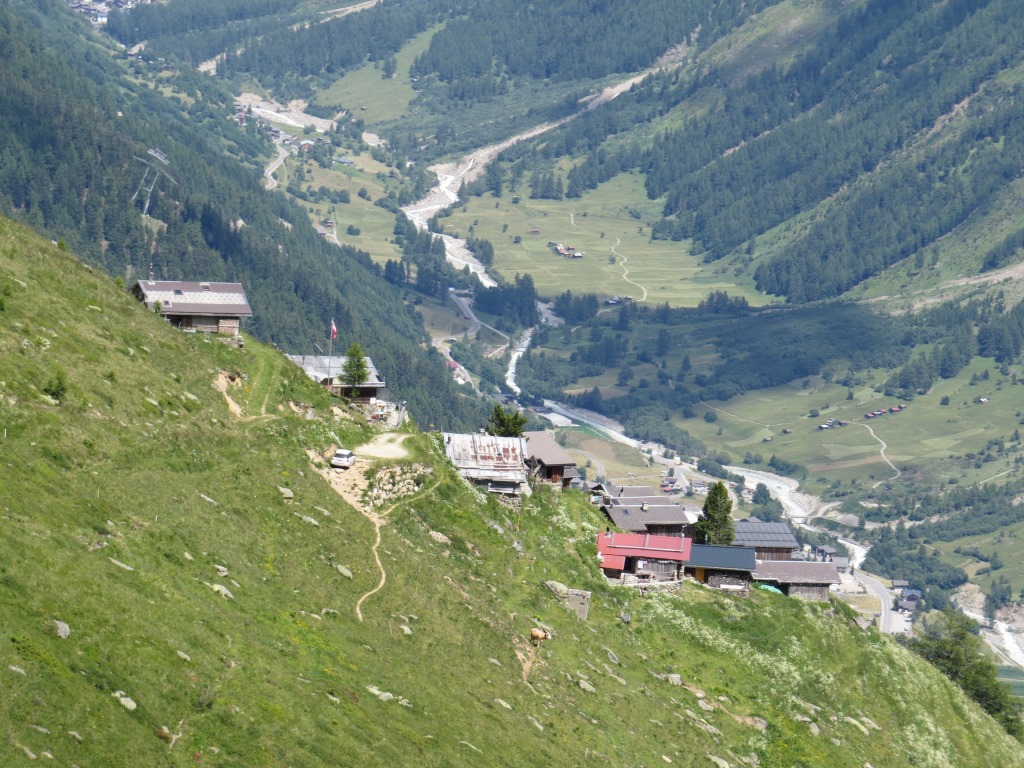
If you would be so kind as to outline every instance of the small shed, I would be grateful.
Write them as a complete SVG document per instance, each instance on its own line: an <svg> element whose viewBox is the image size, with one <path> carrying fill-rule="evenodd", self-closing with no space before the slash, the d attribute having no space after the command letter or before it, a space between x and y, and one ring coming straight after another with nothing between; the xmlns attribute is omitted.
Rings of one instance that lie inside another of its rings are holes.
<svg viewBox="0 0 1024 768"><path fill-rule="evenodd" d="M756 581L773 585L789 596L798 597L809 600L828 601L831 585L840 583L839 575L834 564L827 562L771 561L759 561L752 578Z"/></svg>

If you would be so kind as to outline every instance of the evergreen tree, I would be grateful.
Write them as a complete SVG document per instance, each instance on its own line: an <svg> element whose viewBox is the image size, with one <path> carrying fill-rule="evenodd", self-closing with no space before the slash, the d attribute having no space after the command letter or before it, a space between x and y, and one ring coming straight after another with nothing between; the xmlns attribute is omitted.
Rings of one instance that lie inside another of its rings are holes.
<svg viewBox="0 0 1024 768"><path fill-rule="evenodd" d="M495 405L487 426L486 430L489 435L508 437L522 437L527 418L526 416L514 410L507 410L499 404Z"/></svg>
<svg viewBox="0 0 1024 768"><path fill-rule="evenodd" d="M354 341L346 353L346 360L343 367L342 374L342 379L346 386L351 388L355 388L361 385L367 380L369 373L367 365L359 343Z"/></svg>
<svg viewBox="0 0 1024 768"><path fill-rule="evenodd" d="M732 517L732 503L724 483L720 481L712 485L702 509L702 515L696 525L695 541L700 544L725 545L730 545L733 541L735 533Z"/></svg>

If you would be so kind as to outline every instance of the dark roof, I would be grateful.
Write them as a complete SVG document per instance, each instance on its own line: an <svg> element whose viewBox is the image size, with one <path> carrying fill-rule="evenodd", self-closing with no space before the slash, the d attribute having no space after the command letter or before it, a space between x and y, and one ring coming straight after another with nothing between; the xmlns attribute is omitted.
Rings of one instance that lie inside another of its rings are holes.
<svg viewBox="0 0 1024 768"><path fill-rule="evenodd" d="M246 297L243 287L240 283L179 281L161 281L139 280L132 289L135 295L146 304L149 309L155 309L156 302L160 302L162 316L194 315L236 317L249 317L253 314Z"/></svg>
<svg viewBox="0 0 1024 768"><path fill-rule="evenodd" d="M528 459L533 459L547 466L575 466L575 461L569 453L558 443L550 432L544 431L530 431L523 434L527 441Z"/></svg>
<svg viewBox="0 0 1024 768"><path fill-rule="evenodd" d="M734 544L738 545L791 550L799 548L799 544L788 524L781 522L768 522L741 520L734 523L735 531Z"/></svg>
<svg viewBox="0 0 1024 768"><path fill-rule="evenodd" d="M753 547L705 545L692 544L690 550L690 559L684 564L688 567L700 567L720 570L753 571L756 566L755 551Z"/></svg>
<svg viewBox="0 0 1024 768"><path fill-rule="evenodd" d="M909 586L909 582L905 580L897 579L892 581L892 586L895 590L895 588L905 588Z"/></svg>
<svg viewBox="0 0 1024 768"><path fill-rule="evenodd" d="M782 584L837 584L841 582L835 565L830 562L772 561L757 561L756 570L753 575L755 580L762 581L772 581Z"/></svg>
<svg viewBox="0 0 1024 768"><path fill-rule="evenodd" d="M683 526L695 524L698 515L678 504L666 503L657 505L651 504L616 504L602 505L602 510L616 526L627 531L638 532L646 532L648 525L678 525ZM660 501L665 502L664 497L659 497Z"/></svg>
<svg viewBox="0 0 1024 768"><path fill-rule="evenodd" d="M899 600L897 603L897 608L901 610L910 611L916 611L919 607L917 601L909 600Z"/></svg>

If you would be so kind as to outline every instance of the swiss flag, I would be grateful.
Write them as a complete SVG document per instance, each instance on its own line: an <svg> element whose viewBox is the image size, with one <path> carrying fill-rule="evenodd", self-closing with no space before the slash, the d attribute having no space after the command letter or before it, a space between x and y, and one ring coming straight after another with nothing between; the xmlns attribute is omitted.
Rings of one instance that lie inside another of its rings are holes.
<svg viewBox="0 0 1024 768"><path fill-rule="evenodd" d="M332 340L337 338L338 334L337 328L333 318L331 322L330 337Z"/></svg>

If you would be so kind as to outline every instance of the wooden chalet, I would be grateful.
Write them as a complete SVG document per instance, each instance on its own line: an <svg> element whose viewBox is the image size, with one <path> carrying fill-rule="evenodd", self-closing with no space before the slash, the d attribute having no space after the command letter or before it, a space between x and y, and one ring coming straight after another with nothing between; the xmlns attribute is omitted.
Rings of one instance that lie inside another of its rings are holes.
<svg viewBox="0 0 1024 768"><path fill-rule="evenodd" d="M799 544L788 524L784 522L763 522L754 517L734 522L735 536L733 541L735 545L755 547L757 560L792 560L794 552L799 550Z"/></svg>
<svg viewBox="0 0 1024 768"><path fill-rule="evenodd" d="M463 477L493 493L516 495L528 490L525 457L527 453L526 440L520 437L502 437L483 434L467 434L443 433L446 456Z"/></svg>
<svg viewBox="0 0 1024 768"><path fill-rule="evenodd" d="M752 573L756 566L755 550L751 547L707 545L691 544L690 557L684 564L684 573L709 586L728 591L747 592Z"/></svg>
<svg viewBox="0 0 1024 768"><path fill-rule="evenodd" d="M683 565L690 557L691 540L687 538L644 534L607 532L597 534L598 558L605 575L610 578L621 578L625 574L631 574L643 579L674 581L680 578Z"/></svg>
<svg viewBox="0 0 1024 768"><path fill-rule="evenodd" d="M756 581L774 586L787 595L814 601L828 601L831 585L840 583L839 574L834 564L826 562L778 561L758 561L753 577Z"/></svg>
<svg viewBox="0 0 1024 768"><path fill-rule="evenodd" d="M690 509L658 495L649 496L615 497L601 504L601 510L615 526L628 532L667 536L692 537L700 512L695 509Z"/></svg>
<svg viewBox="0 0 1024 768"><path fill-rule="evenodd" d="M523 435L527 442L527 452L526 463L531 477L566 488L574 477L578 476L575 470L576 462L566 450L556 442L552 433L545 431L530 431Z"/></svg>
<svg viewBox="0 0 1024 768"><path fill-rule="evenodd" d="M306 372L309 378L330 390L334 394L360 402L366 403L383 398L386 383L369 357L363 358L367 371L367 380L357 387L348 387L343 380L343 371L348 359L346 356L302 355L285 355Z"/></svg>
<svg viewBox="0 0 1024 768"><path fill-rule="evenodd" d="M174 326L184 331L215 334L233 340L239 339L241 318L250 318L253 314L241 283L139 280L132 288L132 293L151 310L157 311Z"/></svg>

